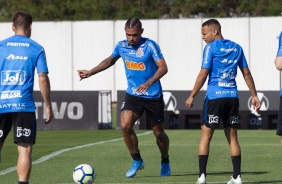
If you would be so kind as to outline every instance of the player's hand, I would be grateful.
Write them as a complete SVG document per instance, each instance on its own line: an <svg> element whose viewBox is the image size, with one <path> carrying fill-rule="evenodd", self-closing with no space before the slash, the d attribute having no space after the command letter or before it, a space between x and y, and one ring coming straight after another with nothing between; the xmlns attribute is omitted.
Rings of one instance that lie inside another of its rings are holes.
<svg viewBox="0 0 282 184"><path fill-rule="evenodd" d="M89 71L87 70L77 70L78 74L79 78L80 76L80 81L86 78L89 78L91 75Z"/></svg>
<svg viewBox="0 0 282 184"><path fill-rule="evenodd" d="M193 107L193 104L194 98L189 96L186 101L185 104L186 102L186 107L191 108Z"/></svg>
<svg viewBox="0 0 282 184"><path fill-rule="evenodd" d="M53 117L52 107L46 107L45 109L46 117L45 124L48 124L52 121Z"/></svg>
<svg viewBox="0 0 282 184"><path fill-rule="evenodd" d="M257 96L253 97L252 98L252 105L256 112L260 109L260 102Z"/></svg>
<svg viewBox="0 0 282 184"><path fill-rule="evenodd" d="M141 94L145 94L148 89L149 89L150 85L148 83L144 83L140 85L136 90L137 93Z"/></svg>

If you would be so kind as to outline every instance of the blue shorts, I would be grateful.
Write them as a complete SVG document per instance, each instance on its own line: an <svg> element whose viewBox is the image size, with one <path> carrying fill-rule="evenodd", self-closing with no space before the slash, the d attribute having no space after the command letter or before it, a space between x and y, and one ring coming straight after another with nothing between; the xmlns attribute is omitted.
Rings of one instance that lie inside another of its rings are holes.
<svg viewBox="0 0 282 184"><path fill-rule="evenodd" d="M36 134L36 121L35 112L16 112L12 113L6 113L0 114L0 142L4 142L6 138L11 130L12 126L13 127L14 137L14 143L24 142L25 143L31 143L35 144Z"/></svg>
<svg viewBox="0 0 282 184"><path fill-rule="evenodd" d="M222 98L210 100L206 98L204 102L203 111L203 115L202 126L204 123L206 127L213 128L218 128L221 122L222 122L225 129L227 127L238 128L239 124L238 118L239 106L239 99L235 98Z"/></svg>
<svg viewBox="0 0 282 184"><path fill-rule="evenodd" d="M144 111L145 111L148 123L155 124L163 123L165 119L164 118L164 104L163 97L151 99L146 98L142 98L131 95L130 95L126 93L125 95L125 99L123 103L120 111L128 110L132 111L138 115L140 118Z"/></svg>

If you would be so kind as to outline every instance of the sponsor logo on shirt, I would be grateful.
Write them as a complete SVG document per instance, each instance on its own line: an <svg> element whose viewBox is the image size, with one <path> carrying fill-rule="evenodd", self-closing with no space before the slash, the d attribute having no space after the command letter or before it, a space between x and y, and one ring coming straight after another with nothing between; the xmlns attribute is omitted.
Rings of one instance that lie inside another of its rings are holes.
<svg viewBox="0 0 282 184"><path fill-rule="evenodd" d="M224 59L220 62L222 63L226 63L230 64L233 63L237 63L237 60L232 60Z"/></svg>
<svg viewBox="0 0 282 184"><path fill-rule="evenodd" d="M233 69L229 69L231 70L222 70L218 71L218 86L225 87L235 87L236 83L233 81L229 81L235 79L236 75L236 71Z"/></svg>
<svg viewBox="0 0 282 184"><path fill-rule="evenodd" d="M125 63L126 63L126 67L131 70L141 70L142 71L146 69L146 67L144 63L142 62L136 63L138 62L133 62L126 60Z"/></svg>
<svg viewBox="0 0 282 184"><path fill-rule="evenodd" d="M22 47L29 47L29 43L15 42L7 42L7 46L11 46Z"/></svg>
<svg viewBox="0 0 282 184"><path fill-rule="evenodd" d="M2 91L1 94L0 99L10 99L15 98L19 98L23 97L21 95L21 91L19 90L8 90L6 91Z"/></svg>
<svg viewBox="0 0 282 184"><path fill-rule="evenodd" d="M223 90L221 91L216 91L215 95L216 94L217 95L221 95L230 94L228 95L236 96L237 94L237 92L235 91L227 90Z"/></svg>
<svg viewBox="0 0 282 184"><path fill-rule="evenodd" d="M235 87L235 83L233 82L228 82L230 83L224 82L218 82L218 86L223 87Z"/></svg>
<svg viewBox="0 0 282 184"><path fill-rule="evenodd" d="M220 76L219 80L221 81L224 80L229 79L227 80L235 79L236 72L232 69L228 71L226 70L221 70L218 72Z"/></svg>
<svg viewBox="0 0 282 184"><path fill-rule="evenodd" d="M25 109L25 104L23 103L14 103L10 104L12 103L9 103L5 104L0 104L0 109L6 109L17 110L21 110Z"/></svg>
<svg viewBox="0 0 282 184"><path fill-rule="evenodd" d="M220 51L223 52L237 52L237 48L220 48Z"/></svg>
<svg viewBox="0 0 282 184"><path fill-rule="evenodd" d="M12 54L11 54L5 58L8 60L26 60L29 58L26 56L16 56Z"/></svg>
<svg viewBox="0 0 282 184"><path fill-rule="evenodd" d="M25 78L26 76L25 71L17 70L8 70L4 71L1 71L1 84L4 85L22 85L24 84Z"/></svg>

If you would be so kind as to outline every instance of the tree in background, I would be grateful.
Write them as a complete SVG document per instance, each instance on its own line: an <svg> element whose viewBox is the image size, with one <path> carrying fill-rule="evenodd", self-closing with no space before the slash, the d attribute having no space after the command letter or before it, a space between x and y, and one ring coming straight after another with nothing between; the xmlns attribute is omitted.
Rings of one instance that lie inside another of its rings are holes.
<svg viewBox="0 0 282 184"><path fill-rule="evenodd" d="M117 20L126 19L130 17L138 17L142 19L180 18L215 17L229 17L262 16L278 16L280 13L282 8L282 4L281 0L0 0L0 21L11 21L12 13L19 9L29 11L33 16L35 21L68 21L91 20Z"/></svg>
<svg viewBox="0 0 282 184"><path fill-rule="evenodd" d="M195 0L172 0L170 3L170 11L171 17L189 17L187 18L196 17L231 17L262 16L278 16L282 9L282 0Z"/></svg>

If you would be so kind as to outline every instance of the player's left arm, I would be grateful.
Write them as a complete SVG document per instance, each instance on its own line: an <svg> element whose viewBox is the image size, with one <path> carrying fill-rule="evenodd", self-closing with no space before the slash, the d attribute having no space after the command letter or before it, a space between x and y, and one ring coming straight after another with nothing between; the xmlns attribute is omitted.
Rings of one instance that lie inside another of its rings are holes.
<svg viewBox="0 0 282 184"><path fill-rule="evenodd" d="M251 93L252 99L252 104L255 110L257 111L260 107L260 102L258 98L256 89L254 81L251 73L248 67L243 67L245 68L240 68L241 71L243 75L243 79L244 78L247 85Z"/></svg>
<svg viewBox="0 0 282 184"><path fill-rule="evenodd" d="M168 71L168 69L165 61L162 57L162 59L158 59L156 62L156 64L158 68L154 75L145 83L148 83L150 85L151 85L155 82L161 79Z"/></svg>
<svg viewBox="0 0 282 184"><path fill-rule="evenodd" d="M45 124L47 124L51 122L53 117L51 101L50 95L51 87L49 78L47 73L41 72L39 72L38 75L39 82L39 86L43 100L44 100L46 117Z"/></svg>
<svg viewBox="0 0 282 184"><path fill-rule="evenodd" d="M157 66L158 69L157 70L153 76L146 82L142 84L137 88L137 92L140 93L145 93L153 83L161 79L168 71L168 69L165 61L164 58L162 58L155 61L155 62Z"/></svg>

